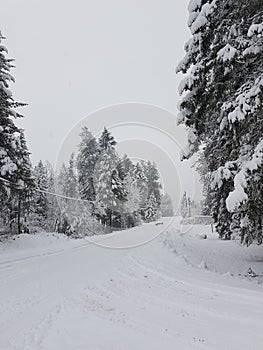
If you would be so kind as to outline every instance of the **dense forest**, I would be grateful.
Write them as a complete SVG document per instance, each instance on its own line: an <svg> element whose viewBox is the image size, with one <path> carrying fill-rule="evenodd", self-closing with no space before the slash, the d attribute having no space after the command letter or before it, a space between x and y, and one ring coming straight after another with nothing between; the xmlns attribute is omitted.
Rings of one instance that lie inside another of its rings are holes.
<svg viewBox="0 0 263 350"><path fill-rule="evenodd" d="M23 130L15 125L15 119L23 116L15 110L25 104L15 102L8 85L15 80L10 72L13 60L6 57L7 50L4 46L0 46L0 77L1 81L0 98L0 201L1 208L0 217L2 227L1 232L5 234L18 233L33 233L40 229L79 236L106 233L116 230L137 226L144 222L154 221L161 216L173 215L172 202L168 194L163 195L159 172L155 163L148 161L133 162L127 155L120 157L115 148L118 143L105 127L98 141L92 134L86 126L81 130L79 147L75 155L71 154L68 164L64 164L57 170L48 162L39 161L36 166L32 166Z"/></svg>

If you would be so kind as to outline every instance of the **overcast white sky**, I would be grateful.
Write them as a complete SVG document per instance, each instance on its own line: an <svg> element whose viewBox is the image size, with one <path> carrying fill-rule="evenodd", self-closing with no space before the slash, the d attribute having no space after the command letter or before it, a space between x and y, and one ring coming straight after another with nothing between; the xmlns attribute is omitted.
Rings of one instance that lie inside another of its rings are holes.
<svg viewBox="0 0 263 350"><path fill-rule="evenodd" d="M130 102L140 102L157 105L177 115L176 106L179 98L177 90L180 79L174 72L176 66L184 54L183 47L190 34L187 25L187 8L188 0L87 0L47 0L43 1L33 0L9 0L1 3L1 31L6 38L5 43L9 51L9 57L15 58L16 68L12 71L17 83L12 87L16 100L28 103L27 107L23 109L24 118L19 124L25 129L33 163L41 159L54 162L65 137L76 123L94 111L112 104ZM182 137L183 129L176 129L175 123L172 132ZM123 115L123 122L133 122L132 117ZM102 124L111 125L110 118Z"/></svg>

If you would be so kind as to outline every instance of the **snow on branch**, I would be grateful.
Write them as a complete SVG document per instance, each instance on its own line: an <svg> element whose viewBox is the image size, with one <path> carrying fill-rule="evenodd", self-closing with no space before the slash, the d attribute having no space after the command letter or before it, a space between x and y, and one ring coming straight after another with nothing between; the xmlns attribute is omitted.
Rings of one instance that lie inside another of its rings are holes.
<svg viewBox="0 0 263 350"><path fill-rule="evenodd" d="M235 176L234 181L234 187L235 187L234 191L230 192L227 199L226 200L226 205L227 209L229 212L233 212L238 208L241 203L245 202L248 198L247 194L245 193L245 189L247 186L246 176L245 173L245 169L243 169Z"/></svg>
<svg viewBox="0 0 263 350"><path fill-rule="evenodd" d="M191 0L188 6L188 10L190 13L195 11L200 8L201 8L202 4L202 0Z"/></svg>
<svg viewBox="0 0 263 350"><path fill-rule="evenodd" d="M216 187L221 188L221 187L223 184L223 180L228 180L230 179L232 174L230 169L232 165L232 162L228 162L225 166L220 166L217 170L212 173L212 181L211 185L212 189L215 189Z"/></svg>
<svg viewBox="0 0 263 350"><path fill-rule="evenodd" d="M260 54L263 50L263 34L262 36L263 30L263 23L259 23L261 24L252 24L249 29L247 33L247 35L250 39L251 37L250 41L251 45L244 50L243 55L243 56L250 55L256 55Z"/></svg>
<svg viewBox="0 0 263 350"><path fill-rule="evenodd" d="M247 115L253 113L261 107L262 103L260 98L260 94L262 94L263 84L263 75L262 75L256 79L256 80L248 90L244 91L244 85L241 89L243 92L236 97L235 101L231 103L223 104L222 109L226 111L234 108L228 115L228 121L233 123L237 121L241 121L245 119Z"/></svg>
<svg viewBox="0 0 263 350"><path fill-rule="evenodd" d="M249 36L247 37L252 37L254 35L261 35L263 32L263 22L259 24L252 24L249 29L247 35Z"/></svg>
<svg viewBox="0 0 263 350"><path fill-rule="evenodd" d="M190 27L191 33L194 34L198 31L208 23L208 18L213 12L216 7L216 4L217 0L214 0L210 3L205 3L202 7L199 14L198 15L196 9L199 9L200 6L199 1L194 1L189 4L189 9L188 7L190 13L189 16L189 22L188 22ZM192 19L195 18L194 20Z"/></svg>
<svg viewBox="0 0 263 350"><path fill-rule="evenodd" d="M226 200L226 207L229 212L233 212L244 202L248 199L248 197L245 191L247 187L247 183L248 171L254 171L258 169L263 163L263 140L261 140L255 149L254 153L252 157L248 162L244 163L242 168L236 175L234 179L234 191L231 192Z"/></svg>
<svg viewBox="0 0 263 350"><path fill-rule="evenodd" d="M196 131L193 127L188 129L188 133L187 138L188 141L186 146L181 150L181 152L180 156L181 160L187 159L191 156L193 155L193 154L196 150L198 146L198 139L196 133Z"/></svg>
<svg viewBox="0 0 263 350"><path fill-rule="evenodd" d="M222 60L224 62L233 60L233 59L236 55L237 54L237 50L229 44L226 44L223 48L219 50L217 54L217 58L218 60Z"/></svg>

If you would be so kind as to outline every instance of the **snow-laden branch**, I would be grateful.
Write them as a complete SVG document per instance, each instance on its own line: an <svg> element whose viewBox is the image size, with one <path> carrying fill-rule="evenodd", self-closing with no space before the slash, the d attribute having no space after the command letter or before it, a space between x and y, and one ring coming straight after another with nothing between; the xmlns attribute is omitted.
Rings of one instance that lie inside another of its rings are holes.
<svg viewBox="0 0 263 350"><path fill-rule="evenodd" d="M263 84L263 75L260 75L255 81L246 91L244 86L241 87L240 91L242 91L235 99L233 102L224 103L222 106L222 111L226 112L232 109L232 111L228 113L228 118L227 116L228 121L233 123L237 121L241 121L245 119L248 114L254 113L261 107L262 103L260 98L260 94L262 94ZM224 123L224 127L228 124ZM221 125L222 130L223 125Z"/></svg>
<svg viewBox="0 0 263 350"><path fill-rule="evenodd" d="M248 197L245 191L247 187L247 182L248 172L257 170L263 163L263 140L261 140L255 149L254 153L250 160L243 164L242 168L236 175L234 179L234 191L231 192L226 200L226 205L229 212L233 212L244 202L248 199Z"/></svg>
<svg viewBox="0 0 263 350"><path fill-rule="evenodd" d="M249 29L247 35L249 36L247 37L252 37L254 35L259 35L263 33L263 21L262 23L256 24L252 24Z"/></svg>
<svg viewBox="0 0 263 350"><path fill-rule="evenodd" d="M217 58L218 60L222 60L223 62L230 61L234 59L237 53L237 50L229 44L226 44L223 48L219 50L217 54Z"/></svg>
<svg viewBox="0 0 263 350"><path fill-rule="evenodd" d="M215 0L210 3L205 3L202 7L199 14L197 15L195 19L190 26L191 33L194 34L198 31L208 23L208 18L213 12L216 7L216 4L217 0ZM199 8L200 4L199 3L201 2L197 1L193 1L191 5L191 2L190 5L188 9L190 8L189 20L190 24L192 18L196 12L196 8Z"/></svg>

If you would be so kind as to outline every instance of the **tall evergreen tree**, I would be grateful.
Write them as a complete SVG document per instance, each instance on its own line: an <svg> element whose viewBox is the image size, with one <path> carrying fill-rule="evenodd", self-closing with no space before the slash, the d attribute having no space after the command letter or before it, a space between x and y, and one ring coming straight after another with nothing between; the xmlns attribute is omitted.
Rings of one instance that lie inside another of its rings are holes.
<svg viewBox="0 0 263 350"><path fill-rule="evenodd" d="M204 145L204 153L211 176L211 191L213 206L212 210L218 232L221 238L229 238L231 234L232 221L239 219L241 235L246 236L245 241L250 242L255 238L260 242L262 235L262 225L255 212L255 202L259 212L263 209L259 202L255 200L252 187L262 185L261 169L263 160L261 156L263 148L262 139L262 88L263 84L262 67L262 34L263 6L261 0L244 0L196 1L192 0L189 5L189 26L193 36L185 46L186 55L183 61L178 65L178 71L190 74L181 82L180 91L184 95L179 106L180 110L179 122L184 123L189 129L189 141L183 157L188 157L197 151L200 144Z"/></svg>
<svg viewBox="0 0 263 350"><path fill-rule="evenodd" d="M127 227L136 226L140 221L141 217L140 213L141 205L141 195L138 185L137 187L137 182L132 171L132 167L131 166L131 171L126 174L124 181L124 186L126 195L124 204L123 208L125 219L125 223Z"/></svg>
<svg viewBox="0 0 263 350"><path fill-rule="evenodd" d="M138 161L135 165L133 173L133 177L135 178L136 182L136 186L138 187L140 194L140 206L141 210L145 206L148 196L148 191L147 178L146 178L142 164L139 162Z"/></svg>
<svg viewBox="0 0 263 350"><path fill-rule="evenodd" d="M61 195L65 195L66 197L67 191L67 186L68 170L65 164L64 162L59 170L59 172L56 177L57 187L58 193Z"/></svg>
<svg viewBox="0 0 263 350"><path fill-rule="evenodd" d="M174 216L174 213L172 200L169 194L165 193L162 197L161 204L160 208L162 217L170 217Z"/></svg>
<svg viewBox="0 0 263 350"><path fill-rule="evenodd" d="M108 131L105 126L104 129L98 141L100 150L102 151L107 150L108 147L114 147L117 143L116 141L109 131Z"/></svg>
<svg viewBox="0 0 263 350"><path fill-rule="evenodd" d="M143 162L142 164L144 168L144 173L146 177L146 180L148 188L148 198L153 192L157 203L159 207L161 203L161 189L162 187L160 181L160 175L158 170L156 164L149 161L147 162Z"/></svg>
<svg viewBox="0 0 263 350"><path fill-rule="evenodd" d="M127 193L126 191L123 183L124 177L121 179L119 171L118 172L119 168L117 164L116 170L115 168L113 171L111 177L111 185L112 191L117 199L122 201L125 200L126 200Z"/></svg>
<svg viewBox="0 0 263 350"><path fill-rule="evenodd" d="M38 161L40 162L35 167L33 173L37 190L43 191L45 192L34 191L34 205L33 209L35 214L39 217L40 224L44 222L47 218L48 212L48 197L46 193L44 193L48 191L48 181L47 170L42 161Z"/></svg>
<svg viewBox="0 0 263 350"><path fill-rule="evenodd" d="M58 176L57 185L60 195L65 196L59 198L60 210L60 214L57 219L56 226L56 231L70 235L75 234L79 236L83 230L83 218L85 217L87 222L87 213L91 213L91 208L85 200L79 200L78 183L77 176L75 168L75 164L74 153L72 153L69 160L68 167L63 163Z"/></svg>
<svg viewBox="0 0 263 350"><path fill-rule="evenodd" d="M181 216L184 218L187 218L189 215L189 201L187 195L187 194L185 191L181 200L180 207Z"/></svg>
<svg viewBox="0 0 263 350"><path fill-rule="evenodd" d="M97 162L94 174L94 178L96 179L95 185L96 195L96 199L97 205L104 207L107 216L105 221L108 221L111 227L112 221L112 216L113 212L117 210L118 204L118 198L114 192L115 188L115 183L113 183L112 178L113 173L116 172L116 168L118 164L118 157L114 149L111 145L108 145L106 149L101 153L99 161Z"/></svg>
<svg viewBox="0 0 263 350"><path fill-rule="evenodd" d="M77 158L77 164L76 162L78 177L78 185L81 198L86 200L95 201L95 193L93 177L94 173L95 166L99 156L99 149L98 144L95 138L92 134L87 127L84 127L80 135L81 137L81 141L79 147Z"/></svg>
<svg viewBox="0 0 263 350"><path fill-rule="evenodd" d="M59 207L57 197L54 195L47 195L48 201L47 219L47 223L46 227L50 230L54 230L56 220L59 215ZM52 164L47 161L45 165L47 176L47 188L48 192L52 193L56 193L57 192L55 186L55 173Z"/></svg>
<svg viewBox="0 0 263 350"><path fill-rule="evenodd" d="M10 73L11 68L13 67L12 62L13 60L6 58L7 50L3 45L0 45L0 202L3 207L9 206L9 211L13 212L15 210L16 214L12 212L11 216L20 216L21 206L21 202L26 195L28 189L27 186L31 185L30 163L25 141L23 131L16 126L14 122L15 118L22 117L19 113L15 112L15 108L25 104L15 102L12 93L9 88L10 83L14 82L14 78ZM4 38L0 32L0 44ZM20 224L18 223L18 229L20 232Z"/></svg>
<svg viewBox="0 0 263 350"><path fill-rule="evenodd" d="M158 203L155 196L153 192L152 192L149 197L143 209L142 208L143 219L147 222L153 221L157 219L158 207L159 209Z"/></svg>
<svg viewBox="0 0 263 350"><path fill-rule="evenodd" d="M24 133L21 129L19 136L17 139L17 170L15 178L13 178L13 181L18 184L17 188L13 187L13 195L12 193L13 200L16 199L17 205L17 216L18 232L21 233L23 229L22 219L25 223L30 210L30 206L32 206L32 201L33 193L35 186L32 171L32 167L30 159L30 153L27 147L24 135Z"/></svg>
<svg viewBox="0 0 263 350"><path fill-rule="evenodd" d="M122 159L122 164L123 168L124 176L128 174L128 173L132 174L134 171L135 167L133 163L127 155L128 154L125 154Z"/></svg>
<svg viewBox="0 0 263 350"><path fill-rule="evenodd" d="M74 153L72 153L70 157L69 164L67 172L67 178L66 182L67 184L67 188L66 195L69 197L77 199L78 197L78 186L77 177L75 169L75 164Z"/></svg>

